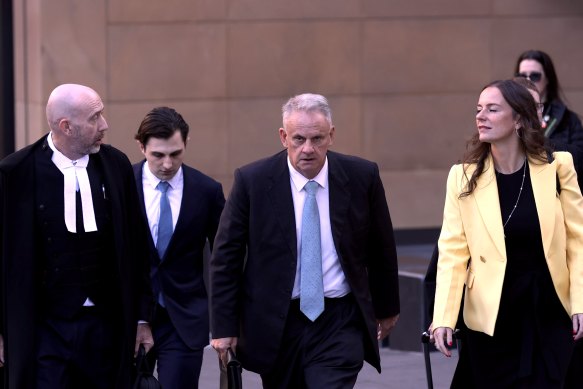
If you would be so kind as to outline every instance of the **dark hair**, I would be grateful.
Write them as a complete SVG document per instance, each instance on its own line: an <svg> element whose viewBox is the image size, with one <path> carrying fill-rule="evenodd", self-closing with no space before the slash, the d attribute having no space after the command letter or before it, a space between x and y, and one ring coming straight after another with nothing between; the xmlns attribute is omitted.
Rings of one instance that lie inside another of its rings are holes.
<svg viewBox="0 0 583 389"><path fill-rule="evenodd" d="M189 131L189 127L180 114L173 109L168 107L156 107L146 114L140 125L137 133L134 137L145 147L151 137L163 139L168 139L173 136L176 131L180 131L183 142L186 144Z"/></svg>
<svg viewBox="0 0 583 389"><path fill-rule="evenodd" d="M562 102L561 96L562 92L551 57L545 52L538 50L529 50L522 53L518 58L515 67L515 75L519 72L520 63L524 60L534 60L541 64L548 83L546 90L546 98L548 102L557 101Z"/></svg>
<svg viewBox="0 0 583 389"><path fill-rule="evenodd" d="M536 106L534 99L528 90L523 86L513 80L498 80L486 85L482 90L492 87L498 88L506 102L509 104L513 112L513 117L520 117L519 121L520 127L517 131L520 143L527 156L543 163L548 162L548 149L538 116ZM460 198L470 195L476 187L477 180L484 171L484 164L490 153L491 144L479 141L479 132L476 132L467 143L466 152L463 158L464 170L464 174L467 178L466 172L470 164L477 164L476 168L468 182L466 190L460 194Z"/></svg>
<svg viewBox="0 0 583 389"><path fill-rule="evenodd" d="M528 79L523 77L514 77L512 80L531 91L532 91L536 92L540 97L540 93L534 83Z"/></svg>

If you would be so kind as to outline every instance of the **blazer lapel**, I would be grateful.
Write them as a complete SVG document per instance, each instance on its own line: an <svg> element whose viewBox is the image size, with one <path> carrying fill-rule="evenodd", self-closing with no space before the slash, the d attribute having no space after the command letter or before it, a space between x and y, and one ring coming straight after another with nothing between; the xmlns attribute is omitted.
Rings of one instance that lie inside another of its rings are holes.
<svg viewBox="0 0 583 389"><path fill-rule="evenodd" d="M556 160L550 164L546 163L534 163L529 160L529 165L531 180L540 226L545 256L548 257L555 226L555 211L556 185L557 176L556 169Z"/></svg>
<svg viewBox="0 0 583 389"><path fill-rule="evenodd" d="M503 224L501 216L500 205L497 184L495 177L495 171L491 155L485 163L484 171L477 181L477 186L473 193L474 198L481 217L488 233L502 257L506 259L506 251ZM471 176L472 171L468 171L468 176Z"/></svg>
<svg viewBox="0 0 583 389"><path fill-rule="evenodd" d="M274 214L282 230L283 236L295 260L297 257L297 239L295 221L295 216L293 200L291 192L289 169L287 163L287 153L283 150L274 158L274 168L270 170L273 174L268 178L267 187L267 194L274 208Z"/></svg>
<svg viewBox="0 0 583 389"><path fill-rule="evenodd" d="M340 247L344 225L347 218L347 213L350 207L351 193L348 186L349 182L349 177L333 152L327 152L328 161L329 203L330 220L334 244L336 248ZM340 252L336 253L340 256Z"/></svg>

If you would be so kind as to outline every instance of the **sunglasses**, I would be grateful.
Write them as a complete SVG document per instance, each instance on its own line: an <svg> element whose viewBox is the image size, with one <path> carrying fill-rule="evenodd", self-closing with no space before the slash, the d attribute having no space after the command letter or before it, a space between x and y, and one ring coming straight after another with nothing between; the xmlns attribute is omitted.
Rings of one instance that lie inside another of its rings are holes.
<svg viewBox="0 0 583 389"><path fill-rule="evenodd" d="M540 81L542 78L542 73L540 72L531 72L530 74L524 73L516 73L515 76L517 77L521 77L526 78L535 83Z"/></svg>

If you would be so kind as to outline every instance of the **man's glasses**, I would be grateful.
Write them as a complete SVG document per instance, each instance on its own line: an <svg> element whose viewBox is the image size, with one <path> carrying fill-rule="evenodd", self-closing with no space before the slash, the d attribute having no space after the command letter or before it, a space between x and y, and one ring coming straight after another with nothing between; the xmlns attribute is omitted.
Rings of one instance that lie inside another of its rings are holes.
<svg viewBox="0 0 583 389"><path fill-rule="evenodd" d="M540 72L532 72L528 74L526 73L516 73L515 76L517 77L521 77L526 78L535 83L540 81L542 78L542 73Z"/></svg>

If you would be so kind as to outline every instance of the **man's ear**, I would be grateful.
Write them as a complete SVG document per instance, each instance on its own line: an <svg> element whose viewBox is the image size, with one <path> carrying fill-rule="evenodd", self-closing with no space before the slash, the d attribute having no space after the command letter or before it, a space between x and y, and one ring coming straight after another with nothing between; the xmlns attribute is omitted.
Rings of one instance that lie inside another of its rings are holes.
<svg viewBox="0 0 583 389"><path fill-rule="evenodd" d="M279 132L280 140L282 144L286 149L288 146L287 134L284 128L279 128Z"/></svg>
<svg viewBox="0 0 583 389"><path fill-rule="evenodd" d="M64 118L59 121L58 126L60 130L63 134L70 135L72 134L72 130L70 121L67 119Z"/></svg>
<svg viewBox="0 0 583 389"><path fill-rule="evenodd" d="M145 155L145 146L138 140L136 140L139 145L140 149L140 151L143 152L141 153Z"/></svg>
<svg viewBox="0 0 583 389"><path fill-rule="evenodd" d="M330 134L329 132L330 138L330 145L332 145L335 137L334 138L335 132L335 128L333 125L330 130Z"/></svg>

